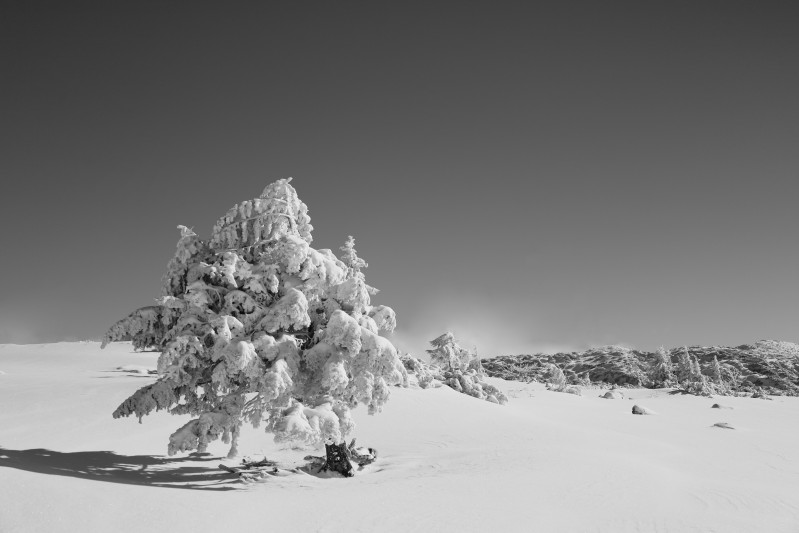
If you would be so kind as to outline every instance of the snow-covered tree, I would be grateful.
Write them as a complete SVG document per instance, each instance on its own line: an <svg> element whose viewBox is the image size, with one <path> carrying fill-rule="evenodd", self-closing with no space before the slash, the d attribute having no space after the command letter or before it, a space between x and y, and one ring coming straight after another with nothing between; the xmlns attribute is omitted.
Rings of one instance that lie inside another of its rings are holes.
<svg viewBox="0 0 799 533"><path fill-rule="evenodd" d="M678 352L677 361L675 368L675 377L678 383L682 383L691 381L695 379L695 377L692 366L692 361L689 353L687 347L684 347L682 351Z"/></svg>
<svg viewBox="0 0 799 533"><path fill-rule="evenodd" d="M561 368L555 363L549 363L549 365L546 376L549 387L554 390L560 390L566 387L567 383L567 380L565 375Z"/></svg>
<svg viewBox="0 0 799 533"><path fill-rule="evenodd" d="M713 386L702 372L697 356L690 353L685 346L683 351L679 353L675 372L676 378L681 389L686 392L693 394L707 396L711 395L715 392Z"/></svg>
<svg viewBox="0 0 799 533"><path fill-rule="evenodd" d="M578 396L582 395L581 389L575 385L571 385L568 383L577 381L577 375L572 371L570 371L571 376L567 377L565 373L557 363L548 363L545 373L547 384L547 390L578 395Z"/></svg>
<svg viewBox="0 0 799 533"><path fill-rule="evenodd" d="M507 396L497 388L485 382L485 373L482 367L481 361L475 350L463 349L450 331L430 341L433 348L427 351L431 359L430 365L423 371L416 371L421 384L425 381L438 380L457 391L481 399L502 404L507 403ZM410 366L425 367L417 362Z"/></svg>
<svg viewBox="0 0 799 533"><path fill-rule="evenodd" d="M370 305L370 289L361 270L367 264L357 256L351 236L343 248L345 261L337 259L329 249L313 250L310 217L288 178L271 183L258 198L233 206L215 225L210 239L205 241L183 225L175 256L169 263L158 305L138 310L111 327L103 342L133 339L137 347L156 346L160 351L157 382L139 389L116 409L114 418L134 415L140 418L157 410L196 416L170 436L168 454L193 450L204 451L208 443L220 437L226 442L232 441L231 454L235 454L240 425L245 421L273 433L277 442L327 443L329 456L355 428L349 410L362 402L371 414L379 412L389 397L389 386L402 383L405 371L393 345L378 333L393 331L397 320L391 307Z"/></svg>
<svg viewBox="0 0 799 533"><path fill-rule="evenodd" d="M713 359L709 366L709 385L718 393L725 394L729 394L730 390L729 382L728 384L724 378L724 373L716 354L714 354Z"/></svg>
<svg viewBox="0 0 799 533"><path fill-rule="evenodd" d="M730 363L725 363L721 368L723 382L725 383L727 394L738 392L744 380L744 373L741 367Z"/></svg>
<svg viewBox="0 0 799 533"><path fill-rule="evenodd" d="M654 364L651 369L649 378L654 387L668 387L674 385L676 381L673 364L669 353L665 348L661 347L656 351Z"/></svg>
<svg viewBox="0 0 799 533"><path fill-rule="evenodd" d="M711 381L716 384L721 384L723 381L722 372L720 364L716 355L714 353L713 360L711 363L709 368L710 376Z"/></svg>
<svg viewBox="0 0 799 533"><path fill-rule="evenodd" d="M406 386L410 385L409 375L413 374L419 387L425 389L431 387L436 387L442 384L443 375L439 367L432 367L423 361L412 356L408 353L400 354L400 358L406 370Z"/></svg>
<svg viewBox="0 0 799 533"><path fill-rule="evenodd" d="M437 366L446 371L460 370L463 371L473 369L482 375L484 375L480 359L477 355L476 350L471 350L461 347L458 343L453 333L447 332L429 342L434 348L425 351L430 355L431 365Z"/></svg>

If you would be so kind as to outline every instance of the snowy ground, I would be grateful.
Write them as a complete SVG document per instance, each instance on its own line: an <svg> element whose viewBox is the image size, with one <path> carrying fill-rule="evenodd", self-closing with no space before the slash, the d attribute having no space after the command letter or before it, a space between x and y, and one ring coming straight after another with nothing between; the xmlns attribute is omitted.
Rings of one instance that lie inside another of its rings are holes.
<svg viewBox="0 0 799 533"><path fill-rule="evenodd" d="M157 353L133 353L128 344L114 344L101 352L97 343L63 343L44 345L0 345L0 531L210 531L217 530L324 531L586 531L718 531L799 532L799 398L704 398L669 395L667 391L629 390L624 400L599 399L599 390L587 389L582 397L546 391L541 385L491 380L511 397L507 407L479 401L447 389L395 389L383 414L371 417L356 409L358 443L379 449L381 459L351 479L320 478L297 472L246 485L217 468L228 448L221 444L211 446L212 458L165 457L167 436L185 420L160 413L145 418L142 426L135 419L113 420L110 413L134 390L155 378L146 371L154 367ZM278 449L264 432L250 429L242 434L241 454L264 453L287 470L298 466L311 450ZM652 416L632 416L631 407L638 403L658 413ZM712 427L717 421L730 423L735 430ZM715 402L733 409L710 409Z"/></svg>

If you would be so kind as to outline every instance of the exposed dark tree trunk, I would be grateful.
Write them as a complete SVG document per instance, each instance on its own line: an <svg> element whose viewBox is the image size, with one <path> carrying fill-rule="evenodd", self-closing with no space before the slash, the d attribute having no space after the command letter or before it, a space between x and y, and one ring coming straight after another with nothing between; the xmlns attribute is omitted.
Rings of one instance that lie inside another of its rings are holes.
<svg viewBox="0 0 799 533"><path fill-rule="evenodd" d="M352 465L349 458L349 451L345 442L338 444L326 444L326 460L321 470L329 470L337 472L341 474L345 477L352 477L354 474Z"/></svg>

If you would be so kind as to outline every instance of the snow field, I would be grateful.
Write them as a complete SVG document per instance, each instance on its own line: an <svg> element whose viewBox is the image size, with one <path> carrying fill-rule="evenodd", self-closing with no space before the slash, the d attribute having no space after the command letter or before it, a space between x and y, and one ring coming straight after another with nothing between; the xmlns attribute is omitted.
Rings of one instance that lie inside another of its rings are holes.
<svg viewBox="0 0 799 533"><path fill-rule="evenodd" d="M141 425L133 418L113 420L110 412L151 377L139 371L155 367L156 353L134 353L128 343L113 343L102 353L94 343L62 343L47 345L0 345L0 478L0 528L1 532L60 531L195 531L265 528L275 531L639 531L796 532L799 528L799 398L775 397L773 401L730 397L707 398L670 394L665 390L629 389L625 399L601 399L602 389L584 389L582 397L548 391L541 385L487 379L511 398L506 407L475 399L444 387L426 390L393 388L383 413L369 417L363 407L353 411L359 445L378 448L379 460L350 479L322 478L294 471L308 454L322 455L322 451L277 446L263 430L244 429L240 443L241 455L263 454L279 463L282 473L248 485L217 468L229 448L220 442L211 443L208 457L166 456L168 436L184 418L159 413L146 417ZM658 414L635 417L630 411L635 403ZM727 421L735 430L713 426ZM715 402L733 409L711 409Z"/></svg>

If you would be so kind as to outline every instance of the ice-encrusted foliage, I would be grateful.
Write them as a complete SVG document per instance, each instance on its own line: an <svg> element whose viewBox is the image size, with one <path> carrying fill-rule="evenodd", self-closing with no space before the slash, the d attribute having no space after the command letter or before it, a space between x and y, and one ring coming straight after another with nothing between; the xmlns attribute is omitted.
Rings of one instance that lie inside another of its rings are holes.
<svg viewBox="0 0 799 533"><path fill-rule="evenodd" d="M367 263L357 255L357 252L354 247L355 242L354 237L348 235L348 238L344 245L340 249L342 252L341 257L341 261L350 268L358 272L363 268L369 267Z"/></svg>
<svg viewBox="0 0 799 533"><path fill-rule="evenodd" d="M328 249L316 250L310 247L312 228L306 207L286 178L270 184L259 198L237 204L218 220L207 242L183 225L175 256L169 263L157 305L138 310L112 326L103 341L132 340L137 348L155 347L162 351L158 361L159 380L135 392L114 411L114 418L134 415L140 418L156 410L195 416L169 438L168 454L194 450L204 451L208 443L218 438L231 443L233 452L242 422L265 426L279 442L297 441L309 444L341 443L355 427L349 410L362 402L372 414L380 411L389 397L390 386L405 382L408 376L393 345L378 332L392 332L397 322L390 307L370 305L370 295L377 292L366 284L363 272L366 262L357 257L352 236L345 242L343 262Z"/></svg>
<svg viewBox="0 0 799 533"><path fill-rule="evenodd" d="M600 385L644 387L674 387L688 393L706 395L710 394L741 395L758 394L799 396L799 344L783 341L761 340L754 343L737 346L693 346L668 349L661 348L655 352L635 350L617 346L609 346L578 352L501 356L482 360L482 364L489 376L527 382L548 380L549 364L554 363L562 368L569 384L581 384L582 378L590 375L591 382Z"/></svg>
<svg viewBox="0 0 799 533"><path fill-rule="evenodd" d="M163 320L163 310L161 306L150 306L138 309L111 326L104 336L101 344L103 348L110 342L122 340L130 340L136 350L143 350L160 346L166 334L166 329Z"/></svg>
<svg viewBox="0 0 799 533"><path fill-rule="evenodd" d="M567 384L566 378L564 373L560 367L554 363L550 363L548 373L547 371L548 381L550 388L558 390L564 388Z"/></svg>
<svg viewBox="0 0 799 533"><path fill-rule="evenodd" d="M660 346L655 353L655 358L652 365L649 378L653 387L668 387L673 386L676 382L674 371L674 367L669 352L664 348Z"/></svg>
<svg viewBox="0 0 799 533"><path fill-rule="evenodd" d="M426 388L443 384L457 391L477 398L504 405L508 401L506 395L497 388L485 382L485 373L482 368L481 361L474 350L467 350L460 347L452 333L448 332L431 341L433 349L427 351L431 357L431 361L429 365L409 355L404 355L402 359L406 372L414 374L420 387Z"/></svg>
<svg viewBox="0 0 799 533"><path fill-rule="evenodd" d="M508 402L507 396L498 388L485 382L485 376L478 374L474 368L465 371L459 370L443 370L440 366L428 364L407 354L401 357L406 373L405 381L409 385L414 381L409 377L413 376L419 387L424 389L438 387L445 385L456 391L476 398L503 405Z"/></svg>
<svg viewBox="0 0 799 533"><path fill-rule="evenodd" d="M446 371L458 370L465 371L471 369L477 371L480 375L484 375L480 360L475 351L466 349L460 346L452 332L446 332L429 343L434 347L426 351L430 356L431 364L438 366Z"/></svg>
<svg viewBox="0 0 799 533"><path fill-rule="evenodd" d="M547 390L571 394L579 396L582 395L581 389L574 385L569 385L566 375L560 367L554 363L549 363L548 368L545 374L547 378ZM581 384L590 383L590 379L586 377L579 378Z"/></svg>
<svg viewBox="0 0 799 533"><path fill-rule="evenodd" d="M706 396L711 396L715 391L713 385L702 372L697 356L689 352L687 346L679 352L676 370L676 378L680 388L687 393Z"/></svg>

